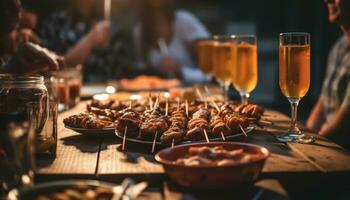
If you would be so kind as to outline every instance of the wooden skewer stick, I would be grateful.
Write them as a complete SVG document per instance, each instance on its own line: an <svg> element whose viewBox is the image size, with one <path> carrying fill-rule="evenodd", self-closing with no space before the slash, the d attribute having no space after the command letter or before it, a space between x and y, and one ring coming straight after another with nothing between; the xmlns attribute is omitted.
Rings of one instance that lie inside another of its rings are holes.
<svg viewBox="0 0 350 200"><path fill-rule="evenodd" d="M175 146L175 142L173 137L171 147L173 148Z"/></svg>
<svg viewBox="0 0 350 200"><path fill-rule="evenodd" d="M260 118L260 120L259 121L264 124L269 125L273 125L273 122L267 119Z"/></svg>
<svg viewBox="0 0 350 200"><path fill-rule="evenodd" d="M158 107L159 101L159 96L157 96L155 103L153 105L153 110L154 110Z"/></svg>
<svg viewBox="0 0 350 200"><path fill-rule="evenodd" d="M133 100L130 100L129 105L130 110L132 108Z"/></svg>
<svg viewBox="0 0 350 200"><path fill-rule="evenodd" d="M202 94L198 88L196 88L196 92L199 97L203 102L204 100L204 98Z"/></svg>
<svg viewBox="0 0 350 200"><path fill-rule="evenodd" d="M158 133L157 131L156 131L153 142L152 147L152 153L154 153L155 148L156 140Z"/></svg>
<svg viewBox="0 0 350 200"><path fill-rule="evenodd" d="M243 134L247 137L247 134L243 127L239 124L239 126Z"/></svg>
<svg viewBox="0 0 350 200"><path fill-rule="evenodd" d="M168 110L169 102L167 97L166 101L165 112L165 116L169 115L168 114Z"/></svg>
<svg viewBox="0 0 350 200"><path fill-rule="evenodd" d="M207 98L204 99L204 103L206 110L208 107Z"/></svg>
<svg viewBox="0 0 350 200"><path fill-rule="evenodd" d="M207 85L204 85L204 89L207 94L210 95L211 95L211 92Z"/></svg>
<svg viewBox="0 0 350 200"><path fill-rule="evenodd" d="M226 139L223 132L221 130L221 136L224 142Z"/></svg>
<svg viewBox="0 0 350 200"><path fill-rule="evenodd" d="M207 129L203 129L205 138L207 143L209 143L210 142L208 138L208 136L206 130Z"/></svg>
<svg viewBox="0 0 350 200"><path fill-rule="evenodd" d="M220 109L216 102L213 100L211 100L212 103L218 112L220 112Z"/></svg>
<svg viewBox="0 0 350 200"><path fill-rule="evenodd" d="M152 110L153 102L152 98L150 96L149 98L148 101L149 99L149 104L150 110Z"/></svg>
<svg viewBox="0 0 350 200"><path fill-rule="evenodd" d="M127 125L124 130L123 140L122 145L122 149L124 152L126 140L127 129Z"/></svg>
<svg viewBox="0 0 350 200"><path fill-rule="evenodd" d="M188 104L188 100L186 100L185 103L185 109L187 117L189 117Z"/></svg>
<svg viewBox="0 0 350 200"><path fill-rule="evenodd" d="M180 109L180 100L181 99L177 98L177 111L181 110Z"/></svg>

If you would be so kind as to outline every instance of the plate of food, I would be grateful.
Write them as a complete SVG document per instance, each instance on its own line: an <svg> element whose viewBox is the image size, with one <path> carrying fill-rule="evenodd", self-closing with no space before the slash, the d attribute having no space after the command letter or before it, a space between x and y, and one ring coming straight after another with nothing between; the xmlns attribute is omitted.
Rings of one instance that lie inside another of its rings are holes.
<svg viewBox="0 0 350 200"><path fill-rule="evenodd" d="M243 106L233 102L218 101L216 102L190 101L172 100L157 97L154 101L153 98L130 101L119 101L106 99L102 101L94 99L87 106L87 110L82 113L65 118L63 122L67 128L74 130L83 134L98 134L102 132L110 134L115 134L124 140L148 144L152 143L161 144L167 146L197 141L213 141L231 139L247 134L253 130L254 124L257 122L264 111L259 105L250 104Z"/></svg>
<svg viewBox="0 0 350 200"><path fill-rule="evenodd" d="M113 123L110 119L102 118L90 113L81 113L76 115L72 115L64 119L63 122L65 126L65 128L67 128L84 135L97 136L113 135L115 131L115 128Z"/></svg>
<svg viewBox="0 0 350 200"><path fill-rule="evenodd" d="M167 89L176 87L180 86L181 82L177 79L163 79L159 77L155 76L150 76L142 75L132 79L122 79L117 82L117 87L119 90L128 91L158 91L167 90Z"/></svg>
<svg viewBox="0 0 350 200"><path fill-rule="evenodd" d="M227 107L219 111L213 108L197 106L191 108L191 113L189 110L189 104L183 109L172 110L170 114L164 115L161 108L157 108L152 110L147 110L141 115L131 110L125 113L115 121L116 135L123 140L147 144L154 144L166 146L202 141L204 140L208 142L213 141L231 139L242 135L246 135L254 129L250 125L248 118L234 113L232 109Z"/></svg>
<svg viewBox="0 0 350 200"><path fill-rule="evenodd" d="M162 164L167 175L177 184L184 187L200 189L216 189L232 187L236 186L253 184L258 177L266 160L270 154L266 148L259 146L245 143L229 142L213 142L209 143L199 143L180 145L162 150L155 155L156 161Z"/></svg>
<svg viewBox="0 0 350 200"><path fill-rule="evenodd" d="M12 190L8 195L8 200L35 200L58 199L68 199L83 200L87 199L92 200L108 200L126 198L135 198L147 187L147 183L143 182L135 184L133 180L128 178L123 181L121 185L117 185L105 182L93 180L72 180L56 181L37 184L31 187L23 188L18 190L16 189Z"/></svg>
<svg viewBox="0 0 350 200"><path fill-rule="evenodd" d="M161 138L157 138L155 142L154 142L150 139L147 140L147 139L141 137L131 138L126 137L125 139L126 141L136 143L148 145L153 145L153 143L155 143L155 145L162 146L166 147L172 145L168 143L162 143L160 139ZM214 137L208 137L209 142L222 141L231 141L246 135L244 133L240 132L241 133L236 133L229 135L224 136L224 138L220 136ZM195 143L206 142L206 140L205 139L199 140L190 140L186 138L183 139L183 140L177 143L178 144L186 144ZM254 130L254 127L250 126L245 129L245 133L247 134ZM124 135L117 132L119 131L115 131L116 136L122 140L124 139L123 136Z"/></svg>

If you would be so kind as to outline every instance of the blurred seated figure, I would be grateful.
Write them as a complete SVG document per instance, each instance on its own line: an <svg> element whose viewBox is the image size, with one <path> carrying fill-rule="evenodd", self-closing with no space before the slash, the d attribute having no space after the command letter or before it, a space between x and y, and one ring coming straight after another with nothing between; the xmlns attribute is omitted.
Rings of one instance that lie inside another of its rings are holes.
<svg viewBox="0 0 350 200"><path fill-rule="evenodd" d="M68 2L70 7L67 9L58 11L53 13L44 19L38 28L38 32L43 42L49 49L65 55L65 60L68 66L73 66L79 64L84 64L84 77L86 81L95 82L106 81L106 79L113 78L119 74L117 67L120 65L119 61L116 57L121 55L121 47L119 35L113 33L112 35L110 21L101 19L102 14L99 11L98 3L104 1L92 0L73 0Z"/></svg>
<svg viewBox="0 0 350 200"><path fill-rule="evenodd" d="M34 35L30 30L18 28L21 15L21 5L19 0L0 0L0 7L2 10L0 13L0 73L5 73L24 74L40 72L51 70L57 70L59 66L63 66L63 58L34 43L39 43L38 39Z"/></svg>
<svg viewBox="0 0 350 200"><path fill-rule="evenodd" d="M209 33L201 22L192 14L183 10L175 10L174 4L174 0L141 0L139 4L140 24L136 25L133 31L133 37L137 60L137 68L146 69L149 71L159 70L163 76L174 78L175 77L182 79L186 82L195 82L205 80L204 76L196 66L194 59L196 52L195 43L197 39L209 37Z"/></svg>
<svg viewBox="0 0 350 200"><path fill-rule="evenodd" d="M339 25L345 34L336 42L331 51L328 58L328 63L326 75L323 85L322 92L307 121L307 125L311 130L316 131L321 135L325 136L350 149L350 1L346 0L328 0L324 2L327 4L329 14L328 17L330 22Z"/></svg>

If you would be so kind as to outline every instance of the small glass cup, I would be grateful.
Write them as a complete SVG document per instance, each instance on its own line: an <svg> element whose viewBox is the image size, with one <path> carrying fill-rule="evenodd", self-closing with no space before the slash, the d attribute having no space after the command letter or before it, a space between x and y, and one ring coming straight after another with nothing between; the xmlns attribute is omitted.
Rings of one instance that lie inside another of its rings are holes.
<svg viewBox="0 0 350 200"><path fill-rule="evenodd" d="M69 105L70 107L74 107L78 102L79 104L81 94L82 78L82 65L78 65L75 67L68 68L70 69L65 73L68 73L68 78L69 76L68 82L69 100Z"/></svg>
<svg viewBox="0 0 350 200"><path fill-rule="evenodd" d="M50 86L51 96L58 101L59 104L58 109L60 111L66 110L75 106L80 100L82 81L82 66L80 65L76 65L78 66L66 68L57 72L53 73L49 80Z"/></svg>

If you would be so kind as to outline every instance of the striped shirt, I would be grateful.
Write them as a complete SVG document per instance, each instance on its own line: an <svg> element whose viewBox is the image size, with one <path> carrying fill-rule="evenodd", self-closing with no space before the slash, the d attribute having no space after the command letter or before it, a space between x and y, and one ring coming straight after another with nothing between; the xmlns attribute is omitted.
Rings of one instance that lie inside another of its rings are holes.
<svg viewBox="0 0 350 200"><path fill-rule="evenodd" d="M350 110L350 46L345 35L336 42L331 51L329 55L328 60L326 75L322 90L321 97L323 101L325 110L326 121L326 125L334 120L334 118L337 112L341 107L347 110Z"/></svg>

